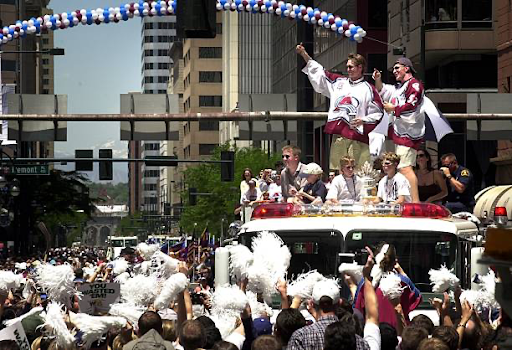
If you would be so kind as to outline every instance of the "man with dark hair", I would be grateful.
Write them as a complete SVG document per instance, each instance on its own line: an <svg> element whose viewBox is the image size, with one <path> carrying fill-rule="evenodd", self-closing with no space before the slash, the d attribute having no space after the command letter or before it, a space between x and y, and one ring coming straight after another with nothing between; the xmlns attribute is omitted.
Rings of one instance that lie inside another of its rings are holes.
<svg viewBox="0 0 512 350"><path fill-rule="evenodd" d="M172 342L167 341L162 338L163 329L162 324L162 320L158 313L151 311L147 311L142 314L138 321L138 329L139 327L138 336L139 338L131 341L124 346L122 350L173 350L175 349Z"/></svg>
<svg viewBox="0 0 512 350"><path fill-rule="evenodd" d="M383 322L379 324L379 326L381 337L381 350L395 350L398 345L398 341L397 332L395 328L388 323Z"/></svg>
<svg viewBox="0 0 512 350"><path fill-rule="evenodd" d="M280 343L274 336L270 335L262 335L255 339L251 346L251 350L281 350L282 347Z"/></svg>
<svg viewBox="0 0 512 350"><path fill-rule="evenodd" d="M293 333L288 343L287 350L305 349L312 350L322 350L324 347L324 336L327 326L339 321L335 314L340 299L339 286L334 280L325 280L317 283L313 289L312 298L308 303L308 310L315 318L317 322L311 325L299 329ZM352 326L352 330L356 339L356 349L368 349L368 344L360 337L356 335Z"/></svg>
<svg viewBox="0 0 512 350"><path fill-rule="evenodd" d="M435 326L434 325L431 319L427 316L420 314L414 317L411 321L410 325L418 327L423 328L427 331L429 335L432 335Z"/></svg>
<svg viewBox="0 0 512 350"><path fill-rule="evenodd" d="M344 324L338 321L327 326L324 337L325 340L324 347L325 350L350 350L356 348L356 341L355 330L352 324Z"/></svg>
<svg viewBox="0 0 512 350"><path fill-rule="evenodd" d="M428 333L426 329L412 326L408 326L404 328L402 335L402 341L400 346L401 350L416 350L418 347L421 341L428 338Z"/></svg>
<svg viewBox="0 0 512 350"><path fill-rule="evenodd" d="M437 326L432 333L432 338L437 338L443 341L450 349L451 350L457 350L458 348L459 340L459 336L455 328L447 326Z"/></svg>
<svg viewBox="0 0 512 350"><path fill-rule="evenodd" d="M283 347L287 345L292 335L296 330L306 326L306 321L304 317L298 309L291 308L287 309L283 309L279 314L276 319L274 335L279 340Z"/></svg>
<svg viewBox="0 0 512 350"><path fill-rule="evenodd" d="M442 167L440 169L446 179L448 190L448 195L446 199L446 207L453 213L464 212L462 211L472 212L475 202L474 198L473 179L472 173L466 168L458 164L456 156L452 153L448 153L441 156Z"/></svg>
<svg viewBox="0 0 512 350"><path fill-rule="evenodd" d="M20 348L18 344L17 344L15 340L4 340L0 341L0 350L20 350Z"/></svg>
<svg viewBox="0 0 512 350"><path fill-rule="evenodd" d="M195 320L198 321L202 325L205 332L205 342L204 347L208 349L212 348L214 344L222 340L222 338L220 332L213 321L208 317L203 315L199 317Z"/></svg>
<svg viewBox="0 0 512 350"><path fill-rule="evenodd" d="M184 323L181 329L179 337L180 344L183 346L184 350L193 350L200 349L204 347L206 342L206 337L204 329L201 323L196 320L189 320Z"/></svg>

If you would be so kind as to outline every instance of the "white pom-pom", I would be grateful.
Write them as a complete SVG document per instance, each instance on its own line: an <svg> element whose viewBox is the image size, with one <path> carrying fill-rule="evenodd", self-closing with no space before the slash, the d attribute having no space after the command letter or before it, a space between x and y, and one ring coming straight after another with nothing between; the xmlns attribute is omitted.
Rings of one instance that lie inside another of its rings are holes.
<svg viewBox="0 0 512 350"><path fill-rule="evenodd" d="M48 263L39 266L36 270L36 279L37 283L47 294L49 299L58 302L62 303L69 308L71 305L70 301L72 296L77 293L74 282L75 275L71 266L72 265L66 264L54 266Z"/></svg>
<svg viewBox="0 0 512 350"><path fill-rule="evenodd" d="M91 346L93 342L101 339L104 334L108 332L108 330L114 327L117 328L123 328L126 324L126 319L122 317L110 316L92 316L82 313L75 314L70 311L70 319L72 323L76 325L79 331L83 332L82 339L82 344L87 350Z"/></svg>
<svg viewBox="0 0 512 350"><path fill-rule="evenodd" d="M384 244L379 252L376 254L375 258L375 262L374 266L373 266L370 274L373 280L372 281L373 286L376 287L378 284L383 274L383 272L380 265L383 259L389 248L389 244Z"/></svg>
<svg viewBox="0 0 512 350"><path fill-rule="evenodd" d="M433 269L429 270L429 275L432 286L433 284L432 291L435 293L442 293L449 289L456 289L459 285L460 281L455 274L454 274L443 265L439 270Z"/></svg>
<svg viewBox="0 0 512 350"><path fill-rule="evenodd" d="M324 279L324 276L319 273L315 270L313 270L306 273L299 274L296 280L290 283L287 289L288 295L293 297L298 296L304 299L310 299L312 296L313 289L316 283Z"/></svg>
<svg viewBox="0 0 512 350"><path fill-rule="evenodd" d="M177 272L179 260L172 258L164 253L160 251L156 251L151 258L151 268L152 272L157 274L157 277L161 277L166 278Z"/></svg>
<svg viewBox="0 0 512 350"><path fill-rule="evenodd" d="M342 263L339 267L339 272L345 274L352 276L355 279L356 283L359 283L363 277L362 272L364 266L360 265L356 263Z"/></svg>
<svg viewBox="0 0 512 350"><path fill-rule="evenodd" d="M23 279L23 275L16 275L11 271L0 271L0 294L4 295L8 294L10 290L19 288L21 284L21 280Z"/></svg>
<svg viewBox="0 0 512 350"><path fill-rule="evenodd" d="M253 262L253 253L246 246L242 245L234 245L228 247L230 255L230 266L231 272L236 278L240 279L247 276L247 271Z"/></svg>
<svg viewBox="0 0 512 350"><path fill-rule="evenodd" d="M161 247L157 244L138 243L136 250L140 253L139 254L145 259L143 260L150 260L154 253L158 251Z"/></svg>
<svg viewBox="0 0 512 350"><path fill-rule="evenodd" d="M250 291L247 291L246 293L251 310L252 318L254 319L264 317L271 317L273 314L272 308L266 303L264 301L263 303L258 301L257 298L257 294L254 293Z"/></svg>
<svg viewBox="0 0 512 350"><path fill-rule="evenodd" d="M158 292L157 287L157 278L153 275L149 276L137 275L132 278L128 279L125 283L121 284L120 292L122 300L136 304L136 305L147 306L153 303L155 299Z"/></svg>
<svg viewBox="0 0 512 350"><path fill-rule="evenodd" d="M214 314L209 317L215 324L216 328L218 328L221 335L222 339L226 339L235 329L237 325L237 317L233 315L229 314Z"/></svg>
<svg viewBox="0 0 512 350"><path fill-rule="evenodd" d="M113 316L123 317L129 322L136 327L138 325L138 321L141 315L145 312L145 308L128 303L117 303L111 305L109 310L109 314Z"/></svg>
<svg viewBox="0 0 512 350"><path fill-rule="evenodd" d="M113 268L113 272L115 275L119 275L127 271L129 267L129 263L123 258L119 258L113 262L114 266Z"/></svg>
<svg viewBox="0 0 512 350"><path fill-rule="evenodd" d="M179 293L183 292L188 286L189 282L187 276L182 273L178 273L173 275L168 279L164 283L160 292L155 301L154 305L157 310L162 309L168 308L171 301L175 300Z"/></svg>
<svg viewBox="0 0 512 350"><path fill-rule="evenodd" d="M123 284L124 283L129 279L130 279L130 274L128 272L124 272L122 273L116 277L115 276L114 282L117 283Z"/></svg>
<svg viewBox="0 0 512 350"><path fill-rule="evenodd" d="M382 292L384 296L391 300L400 298L405 287L402 286L400 277L398 275L390 273L383 276L380 280L379 288Z"/></svg>
<svg viewBox="0 0 512 350"><path fill-rule="evenodd" d="M55 337L58 347L64 349L70 349L74 348L74 343L75 339L72 333L68 329L64 319L65 315L62 309L62 304L50 302L46 308L46 313L42 314L45 321L43 328L43 332L46 336L51 337Z"/></svg>
<svg viewBox="0 0 512 350"><path fill-rule="evenodd" d="M212 296L211 302L213 314L230 313L236 316L240 314L245 308L248 302L247 296L235 284L230 286L225 286L217 287L215 291Z"/></svg>

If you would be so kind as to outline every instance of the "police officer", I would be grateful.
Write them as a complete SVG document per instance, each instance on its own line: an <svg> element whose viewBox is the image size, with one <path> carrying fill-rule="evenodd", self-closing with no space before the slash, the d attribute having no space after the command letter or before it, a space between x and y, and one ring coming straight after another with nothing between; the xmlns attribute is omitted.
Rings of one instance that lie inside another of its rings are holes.
<svg viewBox="0 0 512 350"><path fill-rule="evenodd" d="M456 157L453 153L449 153L442 156L441 159L442 166L440 169L446 179L449 192L445 206L453 213L464 212L462 211L472 212L475 203L473 185L473 176L468 169L458 164Z"/></svg>

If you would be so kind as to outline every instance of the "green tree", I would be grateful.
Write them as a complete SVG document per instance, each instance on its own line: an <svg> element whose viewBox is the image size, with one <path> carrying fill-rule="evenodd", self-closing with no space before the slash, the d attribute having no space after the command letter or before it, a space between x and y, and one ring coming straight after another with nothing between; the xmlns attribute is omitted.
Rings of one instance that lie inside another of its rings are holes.
<svg viewBox="0 0 512 350"><path fill-rule="evenodd" d="M119 183L115 185L111 183L90 183L89 188L91 197L100 199L106 203L111 204L122 205L128 203L128 183Z"/></svg>
<svg viewBox="0 0 512 350"><path fill-rule="evenodd" d="M121 219L120 224L117 226L116 233L117 236L138 236L142 230L146 228L146 224L143 220L142 214L140 212L136 212L133 216L127 216Z"/></svg>
<svg viewBox="0 0 512 350"><path fill-rule="evenodd" d="M196 235L200 234L207 225L210 232L218 237L222 218L225 218L226 223L234 220L234 209L240 198L239 186L241 181L241 176L245 168L251 168L254 174L258 174L261 169L269 168L273 168L276 161L280 159L278 153L270 156L263 150L255 148L240 148L235 150L235 172L234 181L230 182L220 182L220 164L202 164L198 166L192 166L185 170L184 177L187 188L195 188L198 193L207 193L210 195L198 195L195 207L188 204L188 190L182 193L184 200L185 207L181 217L180 224L183 229L188 233L193 233L196 226ZM220 160L220 151L229 149L229 145L225 144L215 148L211 160Z"/></svg>

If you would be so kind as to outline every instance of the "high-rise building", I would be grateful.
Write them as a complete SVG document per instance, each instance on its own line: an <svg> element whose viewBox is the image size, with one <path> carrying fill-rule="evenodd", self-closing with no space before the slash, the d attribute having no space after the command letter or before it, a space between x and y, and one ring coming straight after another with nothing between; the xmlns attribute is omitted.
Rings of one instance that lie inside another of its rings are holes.
<svg viewBox="0 0 512 350"><path fill-rule="evenodd" d="M170 51L174 42L178 40L176 30L176 16L147 16L142 19L141 35L142 39L141 46L142 50L141 57L141 70L142 74L141 89L144 94L166 94L168 91L169 71L171 63ZM161 212L160 199L161 195L160 191L160 167L150 166L143 165L141 167L141 181L142 199L141 208L143 212L155 214ZM141 141L141 157L152 156L159 156L162 144L158 141Z"/></svg>
<svg viewBox="0 0 512 350"><path fill-rule="evenodd" d="M504 0L498 0L496 3L497 25L497 39L498 61L498 91L504 93L512 93L512 5L510 1Z"/></svg>
<svg viewBox="0 0 512 350"><path fill-rule="evenodd" d="M184 89L183 94L184 112L190 112L194 113L221 112L223 104L222 87L223 76L222 67L223 59L221 13L217 13L217 36L212 39L185 39L183 45L183 69ZM183 151L185 159L197 159L210 156L215 147L219 144L219 121L199 121L197 122L183 122Z"/></svg>

